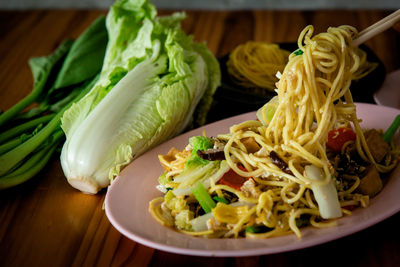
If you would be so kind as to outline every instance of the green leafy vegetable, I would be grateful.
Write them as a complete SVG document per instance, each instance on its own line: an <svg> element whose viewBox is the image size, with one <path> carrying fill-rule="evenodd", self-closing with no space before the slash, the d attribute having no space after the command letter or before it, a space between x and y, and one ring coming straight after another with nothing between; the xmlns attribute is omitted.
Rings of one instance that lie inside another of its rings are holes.
<svg viewBox="0 0 400 267"><path fill-rule="evenodd" d="M94 60L94 58L104 58L105 48L107 44L107 32L105 27L104 18L100 18L75 41L68 40L61 44L54 54L48 56L33 58L29 61L34 80L33 90L29 95L5 112L0 115L0 127L2 131L0 135L0 189L8 188L22 183L33 177L42 169L64 141L64 134L61 128L61 118L65 110L69 108L71 104L86 95L98 78L97 73L101 70L102 60ZM26 111L22 111L33 103L38 103L37 107ZM76 68L83 68L88 71L78 73ZM55 81L60 81L59 87L55 87Z"/></svg>
<svg viewBox="0 0 400 267"><path fill-rule="evenodd" d="M92 23L92 24L73 44L66 59L63 63L53 87L56 89L63 88L73 85L78 84L96 76L101 69L108 39L107 32L105 29L105 16L101 16Z"/></svg>
<svg viewBox="0 0 400 267"><path fill-rule="evenodd" d="M15 165L17 167L19 163L30 157L37 152L39 147L47 140L52 136L54 132L60 130L60 120L65 109L66 109L70 106L67 106L55 116L37 133L33 135L24 142L12 149L1 155L0 156L0 179L3 179L5 177L10 177L9 172L13 173ZM82 90L82 94L78 98L86 94L89 91L87 90ZM57 139L58 139L64 136L56 135ZM9 186L13 186L17 184L10 183ZM47 143L48 147L52 145L52 143ZM2 186L2 188L6 188L6 186ZM37 173L34 173L30 178ZM23 179L24 182L27 179ZM16 175L11 175L14 177Z"/></svg>
<svg viewBox="0 0 400 267"><path fill-rule="evenodd" d="M304 54L302 53L304 52L300 49L298 49L293 52L296 56Z"/></svg>
<svg viewBox="0 0 400 267"><path fill-rule="evenodd" d="M204 44L193 43L192 37L185 35L180 26L180 21L185 18L185 14L179 13L164 17L156 17L155 7L146 1L123 0L115 2L106 18L109 40L99 80L85 97L66 111L62 119L62 127L67 137L62 152L61 161L64 172L70 184L79 190L90 193L96 193L102 188L106 187L125 165L144 152L158 144L180 133L191 124L197 105L205 98L211 97L220 81L219 64ZM202 102L202 110L208 110L209 99ZM199 110L196 114L205 114Z"/></svg>
<svg viewBox="0 0 400 267"><path fill-rule="evenodd" d="M212 147L212 141L208 138L204 136L194 136L189 139L189 143L192 147L192 151L193 155L198 155L196 154L198 150L203 151L204 151Z"/></svg>
<svg viewBox="0 0 400 267"><path fill-rule="evenodd" d="M190 167L191 166L204 165L209 163L209 161L201 158L197 155L197 151L200 150L200 151L204 151L212 147L212 143L210 139L204 136L194 136L189 139L189 144L191 145L192 149L192 155L188 160L186 164L186 166Z"/></svg>
<svg viewBox="0 0 400 267"><path fill-rule="evenodd" d="M224 203L225 204L229 204L229 202L226 198L217 196L214 196L213 199L214 200L218 202Z"/></svg>

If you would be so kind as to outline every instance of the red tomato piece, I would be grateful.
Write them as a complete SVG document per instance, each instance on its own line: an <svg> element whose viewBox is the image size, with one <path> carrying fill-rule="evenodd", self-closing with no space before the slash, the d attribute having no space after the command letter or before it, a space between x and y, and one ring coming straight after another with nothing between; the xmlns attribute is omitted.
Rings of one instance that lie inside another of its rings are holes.
<svg viewBox="0 0 400 267"><path fill-rule="evenodd" d="M245 182L250 178L246 177L243 177L236 173L234 170L230 169L229 171L224 174L218 182L220 184L226 185L231 187L235 189L240 191L240 189L244 183ZM245 170L246 169L238 167L245 171Z"/></svg>
<svg viewBox="0 0 400 267"><path fill-rule="evenodd" d="M329 131L328 136L328 140L326 144L328 148L334 151L335 152L340 152L344 144L349 141L354 141L356 138L356 134L352 129L343 127L341 128L340 128Z"/></svg>

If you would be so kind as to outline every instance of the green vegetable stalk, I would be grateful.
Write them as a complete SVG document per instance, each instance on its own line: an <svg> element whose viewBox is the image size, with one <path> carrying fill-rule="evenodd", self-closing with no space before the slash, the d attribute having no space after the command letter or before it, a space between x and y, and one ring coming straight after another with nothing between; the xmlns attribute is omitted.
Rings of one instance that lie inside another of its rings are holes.
<svg viewBox="0 0 400 267"><path fill-rule="evenodd" d="M198 182L194 188L193 187L192 192L195 197L204 211L207 213L211 212L211 211L216 205L215 203L207 191L204 187L201 182Z"/></svg>
<svg viewBox="0 0 400 267"><path fill-rule="evenodd" d="M42 170L51 157L60 147L64 141L64 134L61 128L61 118L65 110L69 108L73 102L77 101L84 96L98 79L98 74L101 68L108 40L104 16L97 19L76 41L69 39L61 44L53 54L42 57L32 58L29 62L33 75L34 83L32 92L8 110L0 114L0 190L18 185L30 179ZM33 103L37 104L35 108L25 111L25 109Z"/></svg>
<svg viewBox="0 0 400 267"><path fill-rule="evenodd" d="M385 142L389 143L392 138L396 132L399 127L400 127L400 115L397 115L392 123L382 136L385 141Z"/></svg>

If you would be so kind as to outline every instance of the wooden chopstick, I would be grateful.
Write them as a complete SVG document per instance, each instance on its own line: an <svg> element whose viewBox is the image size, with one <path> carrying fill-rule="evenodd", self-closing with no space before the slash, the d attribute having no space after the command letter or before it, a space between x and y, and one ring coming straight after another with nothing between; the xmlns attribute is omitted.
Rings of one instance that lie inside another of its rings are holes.
<svg viewBox="0 0 400 267"><path fill-rule="evenodd" d="M396 22L400 21L400 9L380 20L379 21L360 32L358 37L353 41L353 46L357 46L373 37L378 34L392 27Z"/></svg>

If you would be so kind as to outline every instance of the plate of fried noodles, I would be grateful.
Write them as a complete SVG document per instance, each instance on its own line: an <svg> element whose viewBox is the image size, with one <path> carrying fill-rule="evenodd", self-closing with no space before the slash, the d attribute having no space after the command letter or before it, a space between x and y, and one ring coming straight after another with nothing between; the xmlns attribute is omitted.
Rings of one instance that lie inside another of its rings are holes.
<svg viewBox="0 0 400 267"><path fill-rule="evenodd" d="M314 35L312 26L308 26L300 34L298 43L299 51L291 53L287 63L276 84L276 95L258 110L215 122L185 133L162 144L139 157L123 170L108 189L105 201L106 215L115 228L130 239L154 248L175 253L203 256L249 256L283 252L317 245L349 235L371 226L398 212L400 208L397 195L400 188L398 128L400 124L400 110L366 103L355 103L349 90L353 75L360 67L360 56L352 45L352 41L359 33L351 26L330 27L326 32Z"/></svg>

